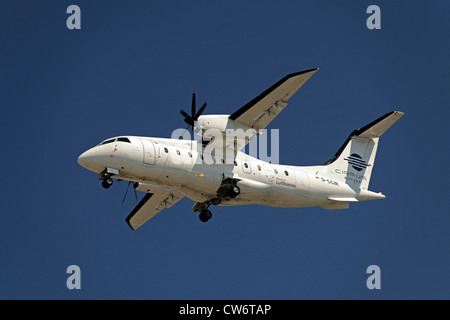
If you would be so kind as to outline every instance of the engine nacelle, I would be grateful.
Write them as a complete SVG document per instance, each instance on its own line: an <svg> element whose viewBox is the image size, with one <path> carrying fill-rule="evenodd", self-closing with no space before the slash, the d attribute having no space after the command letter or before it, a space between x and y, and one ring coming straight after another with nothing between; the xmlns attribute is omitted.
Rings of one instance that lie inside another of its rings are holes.
<svg viewBox="0 0 450 320"><path fill-rule="evenodd" d="M236 138L239 139L246 139L250 140L256 135L260 133L258 131L248 126L244 125L238 123L233 120L229 119L229 115L204 115L200 116L196 124L195 133L204 137L212 139L221 134L224 139L229 138L233 140Z"/></svg>

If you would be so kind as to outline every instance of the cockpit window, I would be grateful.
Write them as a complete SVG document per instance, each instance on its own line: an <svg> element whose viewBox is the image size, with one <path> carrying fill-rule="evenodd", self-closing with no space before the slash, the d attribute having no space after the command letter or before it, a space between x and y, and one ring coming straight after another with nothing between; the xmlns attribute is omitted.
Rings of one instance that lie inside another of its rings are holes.
<svg viewBox="0 0 450 320"><path fill-rule="evenodd" d="M106 140L100 143L99 145L103 145L114 142L116 140L114 139L108 139L110 140Z"/></svg>
<svg viewBox="0 0 450 320"><path fill-rule="evenodd" d="M131 143L129 139L125 137L121 137L117 138L118 143L119 142L122 142Z"/></svg>

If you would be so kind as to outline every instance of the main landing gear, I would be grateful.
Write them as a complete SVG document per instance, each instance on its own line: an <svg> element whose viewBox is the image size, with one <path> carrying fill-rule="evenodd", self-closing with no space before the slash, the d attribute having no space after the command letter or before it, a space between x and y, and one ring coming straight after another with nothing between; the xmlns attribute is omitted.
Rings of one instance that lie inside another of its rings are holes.
<svg viewBox="0 0 450 320"><path fill-rule="evenodd" d="M194 206L192 210L195 212L199 212L199 219L203 222L209 221L212 217L212 213L208 208L212 205L218 205L223 201L221 200L228 197L231 198L236 198L240 193L240 188L235 184L239 181L235 179L224 179L220 187L217 192L217 197L209 201L201 202L197 202Z"/></svg>
<svg viewBox="0 0 450 320"><path fill-rule="evenodd" d="M205 211L201 211L199 215L199 219L203 222L205 222L209 221L210 218L211 220L212 215L211 211L207 210L203 210Z"/></svg>
<svg viewBox="0 0 450 320"><path fill-rule="evenodd" d="M199 217L199 218L202 222L206 222L210 220L208 219L211 219L212 215L211 211L208 210L209 206L212 204L211 201L202 202L202 203L199 202L195 203L195 204L192 210L195 212L200 212Z"/></svg>
<svg viewBox="0 0 450 320"><path fill-rule="evenodd" d="M237 185L238 180L228 178L223 180L221 185L217 191L217 196L220 200L227 197L233 198L233 199L237 197L240 193L240 189Z"/></svg>

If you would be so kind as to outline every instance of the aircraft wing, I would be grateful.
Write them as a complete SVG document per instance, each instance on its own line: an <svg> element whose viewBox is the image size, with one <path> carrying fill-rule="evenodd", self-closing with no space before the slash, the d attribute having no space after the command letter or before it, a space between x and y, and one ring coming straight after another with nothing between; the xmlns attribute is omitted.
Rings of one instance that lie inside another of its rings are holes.
<svg viewBox="0 0 450 320"><path fill-rule="evenodd" d="M253 128L257 130L266 128L269 123L287 106L287 100L319 69L317 68L291 74L288 75L273 85L228 117L236 122Z"/></svg>
<svg viewBox="0 0 450 320"><path fill-rule="evenodd" d="M175 190L163 189L154 187L150 189L150 190L143 198L140 202L128 216L126 219L126 221L130 227L134 230L138 229L142 225L158 213L165 208L169 208L183 198L185 196L183 194Z"/></svg>

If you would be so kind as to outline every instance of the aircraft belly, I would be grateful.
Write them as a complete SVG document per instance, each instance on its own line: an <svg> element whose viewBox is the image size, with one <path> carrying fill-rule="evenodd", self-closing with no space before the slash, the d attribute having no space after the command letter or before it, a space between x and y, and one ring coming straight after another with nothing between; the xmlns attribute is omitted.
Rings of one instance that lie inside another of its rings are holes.
<svg viewBox="0 0 450 320"><path fill-rule="evenodd" d="M221 205L230 205L259 204L274 207L300 207L311 206L313 205L309 197L296 193L296 189L294 187L283 185L269 184L248 179L244 179L238 182L241 192L239 196L233 199L226 198L222 201Z"/></svg>

